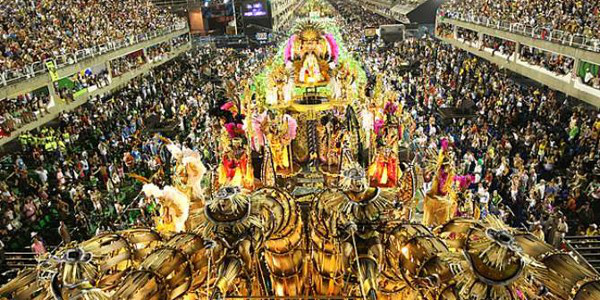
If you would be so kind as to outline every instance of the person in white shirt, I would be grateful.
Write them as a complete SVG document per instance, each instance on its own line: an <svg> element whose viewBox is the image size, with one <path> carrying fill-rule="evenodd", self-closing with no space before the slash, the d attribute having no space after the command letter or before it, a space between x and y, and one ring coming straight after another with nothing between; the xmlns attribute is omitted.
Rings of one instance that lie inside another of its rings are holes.
<svg viewBox="0 0 600 300"><path fill-rule="evenodd" d="M489 203L490 195L488 189L484 187L483 183L479 183L477 193L479 200L481 214L481 218L484 219L487 215L489 212Z"/></svg>
<svg viewBox="0 0 600 300"><path fill-rule="evenodd" d="M587 68L586 73L584 77L584 81L586 84L590 84L592 79L594 78L594 75L591 73L590 68Z"/></svg>
<svg viewBox="0 0 600 300"><path fill-rule="evenodd" d="M35 172L38 176L42 185L44 185L47 183L48 177L48 171L43 168L41 166L37 168Z"/></svg>

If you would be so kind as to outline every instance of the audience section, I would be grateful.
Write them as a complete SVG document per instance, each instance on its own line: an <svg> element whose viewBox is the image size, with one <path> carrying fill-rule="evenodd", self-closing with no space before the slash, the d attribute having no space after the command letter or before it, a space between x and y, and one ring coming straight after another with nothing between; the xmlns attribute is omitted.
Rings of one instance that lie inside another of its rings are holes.
<svg viewBox="0 0 600 300"><path fill-rule="evenodd" d="M0 73L2 77L2 84L9 84L14 81L30 77L46 71L46 62L50 60L58 67L80 61L90 56L124 47L185 26L185 21L156 6L149 0L101 1L87 1L75 0L53 1L48 0L34 1L4 1L0 7L0 21L3 25L0 29Z"/></svg>

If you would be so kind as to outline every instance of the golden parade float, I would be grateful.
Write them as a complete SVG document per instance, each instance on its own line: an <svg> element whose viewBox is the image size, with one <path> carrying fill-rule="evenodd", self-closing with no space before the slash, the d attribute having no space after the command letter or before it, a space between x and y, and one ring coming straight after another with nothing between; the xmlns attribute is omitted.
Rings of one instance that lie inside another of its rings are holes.
<svg viewBox="0 0 600 300"><path fill-rule="evenodd" d="M0 289L0 297L7 299L281 299L348 299L499 300L544 299L587 300L600 299L600 275L568 253L555 249L532 235L509 227L493 216L482 218L457 218L457 196L465 179L456 175L451 159L452 149L443 143L440 150L417 162L411 155L399 155L402 150L409 149L414 123L395 93L383 90L380 78L371 97L364 93L366 82L364 73L352 56L343 49L339 32L327 19L311 19L300 23L277 57L271 60L263 73L244 86L245 94L219 108L231 112L234 121L215 122L218 166L208 170L197 152L166 142L176 164L171 186L160 187L147 183L141 192L160 202L160 215L152 228L139 228L103 233L87 241L70 243L43 257L35 268L25 269ZM431 188L424 190L419 177L430 177ZM422 218L415 208L418 201L424 201Z"/></svg>

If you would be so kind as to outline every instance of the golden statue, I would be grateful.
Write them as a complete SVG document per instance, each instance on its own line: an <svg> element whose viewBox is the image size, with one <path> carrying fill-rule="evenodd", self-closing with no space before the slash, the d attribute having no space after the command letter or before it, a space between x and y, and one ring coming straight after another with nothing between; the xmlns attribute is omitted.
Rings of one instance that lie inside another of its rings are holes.
<svg viewBox="0 0 600 300"><path fill-rule="evenodd" d="M321 71L316 57L314 53L308 53L305 57L300 70L299 75L299 82L304 83L311 84L315 84L323 80L323 76L321 75Z"/></svg>
<svg viewBox="0 0 600 300"><path fill-rule="evenodd" d="M326 34L320 24L310 21L299 24L295 34L290 39L285 49L285 61L294 71L297 85L311 86L326 85L330 78L330 74L331 70L330 63L336 64L339 55L335 39L330 35Z"/></svg>

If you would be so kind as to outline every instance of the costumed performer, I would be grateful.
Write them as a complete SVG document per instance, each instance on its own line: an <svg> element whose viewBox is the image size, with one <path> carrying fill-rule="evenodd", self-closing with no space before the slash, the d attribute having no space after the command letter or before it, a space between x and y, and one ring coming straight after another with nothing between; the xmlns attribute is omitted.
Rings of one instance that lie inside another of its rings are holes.
<svg viewBox="0 0 600 300"><path fill-rule="evenodd" d="M448 139L441 140L441 146L435 166L435 171L431 188L427 193L424 202L424 206L423 225L432 227L444 224L452 218L456 209L456 195L453 189L454 167L451 157L452 153L449 149Z"/></svg>
<svg viewBox="0 0 600 300"><path fill-rule="evenodd" d="M171 186L165 186L162 190L157 186L153 184L145 184L142 189L143 193L148 197L153 197L159 201L160 205L160 216L155 218L156 227L157 231L164 233L181 232L185 230L185 223L188 219L189 213L190 202L186 195L177 189Z"/></svg>

